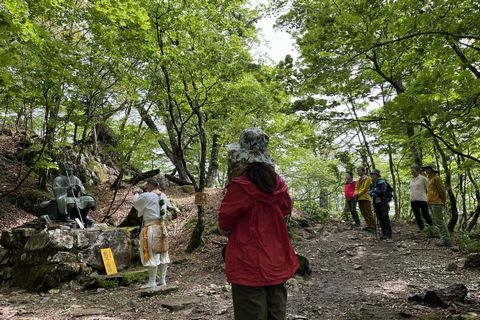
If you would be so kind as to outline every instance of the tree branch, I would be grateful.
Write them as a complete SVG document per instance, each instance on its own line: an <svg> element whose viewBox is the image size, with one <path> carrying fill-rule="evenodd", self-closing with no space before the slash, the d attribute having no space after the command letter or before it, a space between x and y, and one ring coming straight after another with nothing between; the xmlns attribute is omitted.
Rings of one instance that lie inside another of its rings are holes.
<svg viewBox="0 0 480 320"><path fill-rule="evenodd" d="M470 155L464 153L456 149L447 141L442 137L435 133L433 129L428 124L428 119L424 119L425 122L415 123L427 129L432 136L433 136L440 141L452 152L456 154L472 160L478 163L480 163L480 159L474 157Z"/></svg>
<svg viewBox="0 0 480 320"><path fill-rule="evenodd" d="M444 31L426 31L424 32L419 32L404 36L394 39L382 42L376 43L366 49L362 50L354 55L343 64L342 65L343 68L354 60L360 55L365 54L374 49L380 47L399 42L413 38L421 36L428 36L432 35L437 36L449 36L453 38L457 38L459 39L464 38L471 39L480 40L480 36L476 35L466 35L456 34Z"/></svg>

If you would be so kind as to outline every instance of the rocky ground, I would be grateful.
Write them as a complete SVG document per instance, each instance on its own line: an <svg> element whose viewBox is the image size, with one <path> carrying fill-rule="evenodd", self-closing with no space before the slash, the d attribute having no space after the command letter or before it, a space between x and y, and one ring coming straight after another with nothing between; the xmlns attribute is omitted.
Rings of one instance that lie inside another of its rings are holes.
<svg viewBox="0 0 480 320"><path fill-rule="evenodd" d="M294 244L298 252L309 258L312 271L311 276L304 278L299 276L289 281L288 319L450 319L455 314L469 314L470 319L480 319L474 315L480 313L480 271L463 268L464 254L455 249L437 248L434 241L417 232L412 224L394 223L394 237L392 241L378 241L374 234L351 228L344 222L331 222L302 230L303 237ZM223 239L219 236L212 236L201 250L189 256L184 255L178 247L171 253L173 262L168 271L168 287L173 291L163 290L164 294L142 297L139 282L130 286L107 289L83 290L73 284L43 293L31 293L23 291L2 290L0 300L0 318L5 319L205 319L234 319L229 286L225 280L220 252ZM454 283L462 283L470 290L465 301L444 309L430 307L408 301L408 297L433 288L443 288Z"/></svg>

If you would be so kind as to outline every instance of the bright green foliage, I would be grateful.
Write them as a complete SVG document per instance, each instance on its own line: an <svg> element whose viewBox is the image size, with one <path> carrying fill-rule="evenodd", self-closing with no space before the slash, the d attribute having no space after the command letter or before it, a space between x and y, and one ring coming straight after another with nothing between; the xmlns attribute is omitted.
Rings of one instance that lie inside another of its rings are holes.
<svg viewBox="0 0 480 320"><path fill-rule="evenodd" d="M480 57L479 42L480 27L476 22L480 17L478 2L470 1L438 1L427 4L416 1L359 1L300 0L292 2L292 10L282 18L281 23L292 31L296 36L302 55L302 72L304 89L308 92L339 96L345 95L358 99L379 99L378 90L385 99L385 108L376 114L385 120L385 127L400 130L409 126L428 127L445 140L445 144L473 158L478 158L480 154L478 147L472 146L470 142L480 138L478 130L472 129L479 126L480 117L478 103L480 74L477 63ZM443 129L453 130L455 138ZM425 122L425 118L430 119L431 125ZM408 137L417 141L419 137Z"/></svg>
<svg viewBox="0 0 480 320"><path fill-rule="evenodd" d="M480 253L480 239L476 239L467 234L463 234L463 235L460 239L459 244L459 248L462 250L472 253Z"/></svg>
<svg viewBox="0 0 480 320"><path fill-rule="evenodd" d="M480 100L480 66L480 24L480 6L475 0L456 1L446 0L427 2L407 0L396 1L296 0L291 1L271 0L272 8L288 12L279 19L278 24L289 31L296 39L301 55L296 65L287 59L281 66L285 83L292 83L293 90L299 97L292 106L292 110L316 124L319 139L325 139L340 149L339 158L347 169L352 164L344 152L359 153L362 162L368 162L388 171L388 154L392 157L395 173L400 184L399 197L404 210L408 210L408 184L410 164L415 161L434 162L440 157L438 148L432 143L435 138L451 160L448 164L454 179L470 168L478 177L480 158ZM338 135L330 141L332 126Z"/></svg>

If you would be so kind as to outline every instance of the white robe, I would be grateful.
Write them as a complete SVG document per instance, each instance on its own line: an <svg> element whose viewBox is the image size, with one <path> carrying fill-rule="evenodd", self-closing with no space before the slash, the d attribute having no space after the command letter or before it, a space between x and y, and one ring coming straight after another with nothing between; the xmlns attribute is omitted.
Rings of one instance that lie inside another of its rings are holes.
<svg viewBox="0 0 480 320"><path fill-rule="evenodd" d="M133 204L138 213L138 217L143 217L143 225L147 224L154 221L167 218L164 216L160 216L159 196L157 194L157 190L134 195ZM152 249L153 232L153 228L148 228L147 235L148 233L148 240L149 259L144 262L143 249L143 235L144 229L143 226L139 236L140 242L140 257L143 266L150 267L157 266L161 264L171 263L168 252L162 253L153 253ZM166 205L168 198L162 193L162 197L165 201L164 209L166 210Z"/></svg>

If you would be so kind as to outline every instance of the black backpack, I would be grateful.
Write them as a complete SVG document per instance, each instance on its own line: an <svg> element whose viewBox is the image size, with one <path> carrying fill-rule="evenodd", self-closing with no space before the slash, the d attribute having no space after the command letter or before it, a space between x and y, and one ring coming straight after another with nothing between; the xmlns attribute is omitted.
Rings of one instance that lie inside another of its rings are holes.
<svg viewBox="0 0 480 320"><path fill-rule="evenodd" d="M385 197L389 203L393 198L394 188L389 184L387 180L384 180L386 184L387 188Z"/></svg>

